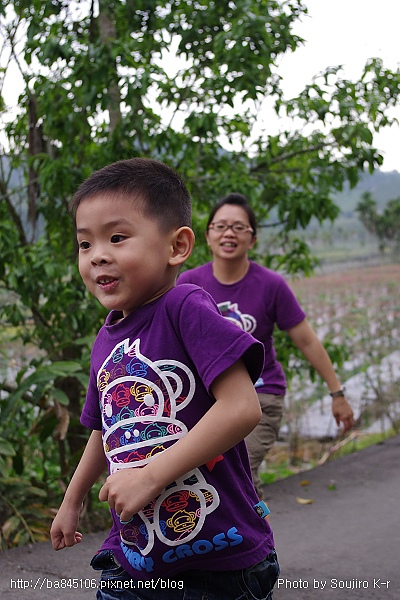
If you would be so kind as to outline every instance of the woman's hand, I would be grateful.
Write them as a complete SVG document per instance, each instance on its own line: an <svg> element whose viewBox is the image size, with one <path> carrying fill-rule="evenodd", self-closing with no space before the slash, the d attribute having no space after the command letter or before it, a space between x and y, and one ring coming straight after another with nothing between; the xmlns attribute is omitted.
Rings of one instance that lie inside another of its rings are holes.
<svg viewBox="0 0 400 600"><path fill-rule="evenodd" d="M338 396L332 399L332 412L338 426L342 423L343 425L342 433L346 433L354 424L354 420L353 411L350 405L345 396Z"/></svg>

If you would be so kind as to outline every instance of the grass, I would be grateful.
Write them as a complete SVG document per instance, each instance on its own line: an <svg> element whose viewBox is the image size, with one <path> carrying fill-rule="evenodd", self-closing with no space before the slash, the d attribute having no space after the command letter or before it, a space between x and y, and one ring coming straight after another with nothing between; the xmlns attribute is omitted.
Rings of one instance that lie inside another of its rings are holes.
<svg viewBox="0 0 400 600"><path fill-rule="evenodd" d="M315 440L302 440L300 448L304 458L298 458L296 465L293 465L290 456L288 445L279 444L272 448L266 459L267 466L267 470L260 472L260 478L263 484L271 484L276 481L281 480L301 472L305 472L317 466L319 462L332 444L325 442L319 442ZM330 461L362 450L368 447L379 444L397 434L391 429L385 432L368 434L361 432L347 444L342 446L331 453L328 459Z"/></svg>

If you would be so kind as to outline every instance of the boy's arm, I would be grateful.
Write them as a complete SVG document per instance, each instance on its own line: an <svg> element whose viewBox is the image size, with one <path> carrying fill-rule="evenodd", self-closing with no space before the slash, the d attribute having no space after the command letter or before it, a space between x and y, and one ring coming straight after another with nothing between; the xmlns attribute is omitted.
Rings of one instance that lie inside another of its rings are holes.
<svg viewBox="0 0 400 600"><path fill-rule="evenodd" d="M109 476L99 495L100 500L105 501L119 514L121 521L129 521L133 515L161 493L164 488L179 477L225 452L242 440L257 424L261 417L260 404L252 382L241 359L215 379L210 389L216 402L190 431L171 447L156 456L156 458L143 468L123 469Z"/></svg>
<svg viewBox="0 0 400 600"><path fill-rule="evenodd" d="M55 550L59 550L72 545L81 542L82 534L76 531L78 524L79 516L83 501L86 495L102 473L106 467L106 461L103 448L101 431L92 431L83 454L67 489L62 503L53 522L50 532L52 544Z"/></svg>

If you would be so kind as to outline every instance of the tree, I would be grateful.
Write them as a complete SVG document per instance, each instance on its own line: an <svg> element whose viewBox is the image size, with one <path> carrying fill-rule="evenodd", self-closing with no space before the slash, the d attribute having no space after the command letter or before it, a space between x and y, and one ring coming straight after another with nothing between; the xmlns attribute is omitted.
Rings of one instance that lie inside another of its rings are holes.
<svg viewBox="0 0 400 600"><path fill-rule="evenodd" d="M53 435L58 442L60 474L66 480L84 441L78 419L85 387L89 342L103 319L103 310L87 296L77 272L73 224L66 205L80 182L94 170L119 159L143 154L166 162L184 175L193 198L195 231L199 242L188 267L204 260L203 227L210 205L229 191L238 190L249 197L261 222L276 221L280 252L263 257L265 264L292 271L312 269L308 247L292 233L312 220L335 219L339 210L330 197L331 190L340 190L346 179L354 186L363 169L374 170L383 160L373 143L373 133L392 123L386 111L398 101L400 73L387 70L379 59L369 60L358 82L342 79L340 67L330 68L316 77L296 99L284 100L277 62L284 53L295 50L303 41L293 33L293 24L307 12L302 0L240 0L221 2L210 0L99 0L85 1L5 0L0 4L4 85L10 85L8 71L17 69L23 83L17 109L8 108L1 96L3 155L0 177L0 262L1 320L18 328L18 334L38 348L37 356L13 383L2 380L0 450L6 471L12 452L14 469L23 475L28 448L18 444L19 429L10 425L22 419L27 406L33 407L31 429L43 443ZM276 113L294 118L305 126L273 135L258 128L257 118L266 95L274 100Z"/></svg>
<svg viewBox="0 0 400 600"><path fill-rule="evenodd" d="M379 212L377 208L377 203L369 192L365 192L362 197L356 208L361 222L369 232L377 236L381 253L385 251L386 245L392 243L397 252L400 247L400 198L389 200L386 205L383 211Z"/></svg>

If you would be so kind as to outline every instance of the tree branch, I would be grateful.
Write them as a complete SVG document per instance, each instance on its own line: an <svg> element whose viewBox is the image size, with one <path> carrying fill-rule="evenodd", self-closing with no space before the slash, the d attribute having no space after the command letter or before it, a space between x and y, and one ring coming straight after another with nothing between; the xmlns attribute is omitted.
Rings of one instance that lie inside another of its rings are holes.
<svg viewBox="0 0 400 600"><path fill-rule="evenodd" d="M297 156L305 154L309 154L332 145L330 141L329 143L322 143L315 146L310 147L286 153L279 156L275 158L271 159L268 166L272 165L288 160ZM265 168L266 164L260 164L250 170L254 173L264 168Z"/></svg>
<svg viewBox="0 0 400 600"><path fill-rule="evenodd" d="M7 185L3 178L0 178L0 193L2 197L5 201L6 205L12 220L17 228L20 245L24 247L28 246L28 242L21 219L17 212L11 199Z"/></svg>
<svg viewBox="0 0 400 600"><path fill-rule="evenodd" d="M10 394L12 394L16 392L18 388L10 385L6 383L2 382L1 384L0 382L0 390ZM33 400L32 395L27 392L25 392L21 397L23 400L29 403L34 406L38 406L37 405Z"/></svg>

